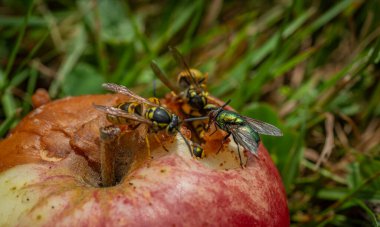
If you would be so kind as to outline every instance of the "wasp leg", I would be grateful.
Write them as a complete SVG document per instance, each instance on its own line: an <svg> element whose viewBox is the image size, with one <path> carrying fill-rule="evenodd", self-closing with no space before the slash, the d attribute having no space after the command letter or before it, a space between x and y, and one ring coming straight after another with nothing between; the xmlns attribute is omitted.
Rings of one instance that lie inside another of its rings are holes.
<svg viewBox="0 0 380 227"><path fill-rule="evenodd" d="M151 156L150 141L149 143L148 133L145 137L145 139L147 147L148 155L149 159L153 158Z"/></svg>
<svg viewBox="0 0 380 227"><path fill-rule="evenodd" d="M157 142L163 147L166 152L170 152L169 151L160 140L157 135L158 134L154 134L154 136Z"/></svg>
<svg viewBox="0 0 380 227"><path fill-rule="evenodd" d="M237 146L238 151L237 151L239 156L240 164L241 167L244 168L243 161L242 163L242 158L240 152L239 145L236 140L234 135L233 138L233 139Z"/></svg>
<svg viewBox="0 0 380 227"><path fill-rule="evenodd" d="M231 134L232 133L228 133L223 139L221 145L216 154L218 154L223 147L224 144L227 139Z"/></svg>
<svg viewBox="0 0 380 227"><path fill-rule="evenodd" d="M138 127L139 127L141 123L137 124L136 125L131 127L132 130L134 130Z"/></svg>
<svg viewBox="0 0 380 227"><path fill-rule="evenodd" d="M198 133L196 128L195 128L193 124L189 123L191 124L187 124L187 125L189 128L191 132L196 132L197 133L193 133L192 134L192 136L193 138L193 134L194 134L194 138L191 139L194 141L198 143L200 143L204 142L203 138L202 140L201 137L200 133ZM203 133L204 135L204 132Z"/></svg>
<svg viewBox="0 0 380 227"><path fill-rule="evenodd" d="M105 187L115 185L116 181L115 172L115 163L117 148L118 141L121 131L118 127L111 125L113 126L104 127L100 128L100 151L101 171L101 175L102 185Z"/></svg>

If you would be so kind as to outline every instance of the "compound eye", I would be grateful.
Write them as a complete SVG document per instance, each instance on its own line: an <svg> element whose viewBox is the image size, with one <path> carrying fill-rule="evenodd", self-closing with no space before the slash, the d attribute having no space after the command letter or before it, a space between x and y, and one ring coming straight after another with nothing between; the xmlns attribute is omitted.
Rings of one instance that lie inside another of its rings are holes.
<svg viewBox="0 0 380 227"><path fill-rule="evenodd" d="M189 87L190 86L190 82L187 80L189 79L188 76L184 75L181 75L182 73L179 75L178 84L181 89L185 89Z"/></svg>
<svg viewBox="0 0 380 227"><path fill-rule="evenodd" d="M177 131L176 131L174 127L169 126L168 129L168 133L171 135L175 135Z"/></svg>

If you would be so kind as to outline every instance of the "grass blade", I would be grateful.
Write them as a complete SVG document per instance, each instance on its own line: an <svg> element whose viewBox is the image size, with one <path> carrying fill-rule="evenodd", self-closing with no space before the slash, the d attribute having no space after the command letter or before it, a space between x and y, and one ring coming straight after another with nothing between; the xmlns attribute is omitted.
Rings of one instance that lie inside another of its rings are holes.
<svg viewBox="0 0 380 227"><path fill-rule="evenodd" d="M28 8L27 14L24 19L24 21L20 29L20 31L17 38L16 43L13 49L12 50L5 72L5 78L7 78L13 66L15 58L19 50L21 42L24 37L25 31L28 24L29 19L31 15L34 4L34 0L32 0L29 5Z"/></svg>

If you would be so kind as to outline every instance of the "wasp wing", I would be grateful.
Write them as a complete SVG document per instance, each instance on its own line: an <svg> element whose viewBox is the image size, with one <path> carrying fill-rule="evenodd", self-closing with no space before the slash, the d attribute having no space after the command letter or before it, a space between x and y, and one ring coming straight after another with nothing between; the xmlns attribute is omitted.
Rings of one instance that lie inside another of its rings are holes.
<svg viewBox="0 0 380 227"><path fill-rule="evenodd" d="M158 107L160 105L151 102L139 96L124 86L112 83L105 83L101 86L107 90L112 91L116 93L125 94L123 95L129 96L132 100L152 106Z"/></svg>
<svg viewBox="0 0 380 227"><path fill-rule="evenodd" d="M244 116L241 117L256 131L260 134L266 135L277 136L282 136L283 134L280 129L268 123L255 119L254 119Z"/></svg>
<svg viewBox="0 0 380 227"><path fill-rule="evenodd" d="M184 58L176 48L174 47L169 46L169 50L172 54L174 58L181 67L186 70L190 79L189 82L196 87L198 87L198 84L195 79L192 73L191 72L190 68L186 62Z"/></svg>
<svg viewBox="0 0 380 227"><path fill-rule="evenodd" d="M114 116L121 117L137 121L143 123L151 125L152 123L151 121L136 114L128 113L118 108L113 107L109 106L105 106L93 104L94 107L98 110L103 112Z"/></svg>
<svg viewBox="0 0 380 227"><path fill-rule="evenodd" d="M151 63L151 67L156 76L161 80L161 82L165 84L166 86L177 94L179 94L180 90L180 89L171 82L156 63L153 60Z"/></svg>
<svg viewBox="0 0 380 227"><path fill-rule="evenodd" d="M190 73L190 68L187 64L184 58L180 52L174 47L169 46L169 50L172 54L174 58L181 67L186 70Z"/></svg>
<svg viewBox="0 0 380 227"><path fill-rule="evenodd" d="M230 125L226 126L231 133L235 142L243 147L257 157L258 153L258 144L260 140L258 134L256 138L252 134L253 132L249 128L249 126L235 125Z"/></svg>

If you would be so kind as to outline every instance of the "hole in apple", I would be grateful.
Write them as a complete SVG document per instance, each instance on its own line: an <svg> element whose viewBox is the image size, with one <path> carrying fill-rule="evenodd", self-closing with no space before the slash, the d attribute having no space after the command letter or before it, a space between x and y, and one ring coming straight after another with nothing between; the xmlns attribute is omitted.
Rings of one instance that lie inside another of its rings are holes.
<svg viewBox="0 0 380 227"><path fill-rule="evenodd" d="M81 127L70 142L76 154L82 156L92 171L87 171L92 173L86 175L98 175L83 177L86 182L94 187L110 187L118 185L126 177L131 178L130 173L134 170L143 166L148 169L152 163L159 161L161 157L175 154L188 160L196 162L208 168L212 169L221 170L241 168L238 157L236 144L228 138L222 146L222 140L226 136L221 130L211 136L206 134L205 140L202 146L205 151L205 157L201 159L200 158L192 157L184 140L180 135L173 137L168 135L164 132L155 134L146 131L146 128L140 127L135 130L131 130L120 126L106 126L99 129L99 121L92 120ZM189 140L191 136L191 131L182 126L181 131ZM145 137L141 135L148 135L150 150L150 159L148 154L149 152ZM241 148L240 150L244 164L247 158ZM166 169L159 169L160 174L165 174ZM110 125L106 123L101 125ZM217 152L221 146L220 152ZM154 137L158 136L158 140Z"/></svg>
<svg viewBox="0 0 380 227"><path fill-rule="evenodd" d="M100 140L101 138L100 147L100 174L101 182L98 187L111 187L120 183L131 171L144 165L149 168L151 161L152 161L163 155L166 155L171 152L166 147L172 147L174 143L174 138L169 137L165 132L153 134L145 131L144 127L139 128L134 131L123 130L117 126L112 125L106 127L100 128ZM162 168L161 172L164 173L166 170ZM162 141L166 141L163 147ZM147 135L147 138L144 137L140 135ZM149 141L149 145L147 144L147 140Z"/></svg>

